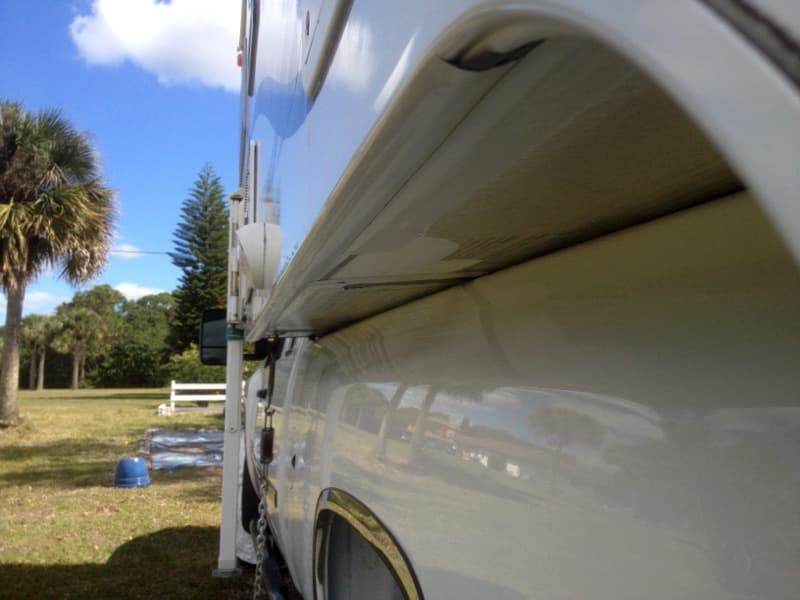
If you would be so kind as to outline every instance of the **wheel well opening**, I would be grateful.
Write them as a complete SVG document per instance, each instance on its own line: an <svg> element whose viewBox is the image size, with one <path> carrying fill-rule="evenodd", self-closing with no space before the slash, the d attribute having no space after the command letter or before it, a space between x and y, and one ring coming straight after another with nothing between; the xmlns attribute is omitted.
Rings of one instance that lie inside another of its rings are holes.
<svg viewBox="0 0 800 600"><path fill-rule="evenodd" d="M342 490L329 488L321 494L318 506L314 538L314 560L313 575L314 597L320 600L333 600L353 598L421 599L423 596L410 562L398 542L376 515L357 499Z"/></svg>
<svg viewBox="0 0 800 600"><path fill-rule="evenodd" d="M328 520L320 558L315 575L318 599L335 600L350 598L384 598L394 600L399 600L406 597L401 590L400 584L377 550L351 525L343 518L332 513Z"/></svg>

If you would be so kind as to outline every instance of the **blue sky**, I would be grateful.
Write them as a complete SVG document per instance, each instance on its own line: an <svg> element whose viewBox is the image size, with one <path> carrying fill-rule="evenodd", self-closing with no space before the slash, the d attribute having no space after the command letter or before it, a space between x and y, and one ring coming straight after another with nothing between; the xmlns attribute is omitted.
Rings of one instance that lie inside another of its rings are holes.
<svg viewBox="0 0 800 600"><path fill-rule="evenodd" d="M30 110L57 106L78 129L89 131L100 155L107 184L116 191L119 213L115 248L129 251L110 254L108 266L99 278L86 287L106 282L132 299L150 291L175 289L180 273L165 254L138 254L130 251L164 252L173 250L172 236L180 216L180 207L204 162L210 161L229 193L237 184L239 119L238 70L235 65L240 0L87 0L65 1L37 0L0 0L0 98L19 100ZM52 274L46 274L28 286L24 313L48 313L76 291ZM0 298L0 324L5 321L5 297Z"/></svg>

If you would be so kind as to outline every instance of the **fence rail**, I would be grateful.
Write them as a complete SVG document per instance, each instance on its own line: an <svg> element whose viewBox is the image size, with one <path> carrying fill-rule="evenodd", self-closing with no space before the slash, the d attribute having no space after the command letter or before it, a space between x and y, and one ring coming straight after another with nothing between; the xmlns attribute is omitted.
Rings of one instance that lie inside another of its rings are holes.
<svg viewBox="0 0 800 600"><path fill-rule="evenodd" d="M175 414L175 402L225 402L226 397L225 393L226 387L226 383L179 383L173 380L170 387L170 397L168 410L168 414ZM207 392L205 393L185 393L187 392ZM206 393L208 392L218 392L216 393ZM244 381L242 384L244 389ZM164 409L168 408L164 405Z"/></svg>

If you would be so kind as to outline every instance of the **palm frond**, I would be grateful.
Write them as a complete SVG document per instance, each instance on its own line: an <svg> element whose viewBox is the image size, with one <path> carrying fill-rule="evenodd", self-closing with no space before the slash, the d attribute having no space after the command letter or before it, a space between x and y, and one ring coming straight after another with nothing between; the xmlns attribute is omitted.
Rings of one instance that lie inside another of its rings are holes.
<svg viewBox="0 0 800 600"><path fill-rule="evenodd" d="M98 174L97 156L86 134L78 131L55 109L44 110L35 115L24 111L18 103L0 101L0 226L0 288L23 283L35 278L45 267L59 266L64 277L72 284L83 282L96 276L105 264L112 237L116 213L113 193L102 181Z"/></svg>

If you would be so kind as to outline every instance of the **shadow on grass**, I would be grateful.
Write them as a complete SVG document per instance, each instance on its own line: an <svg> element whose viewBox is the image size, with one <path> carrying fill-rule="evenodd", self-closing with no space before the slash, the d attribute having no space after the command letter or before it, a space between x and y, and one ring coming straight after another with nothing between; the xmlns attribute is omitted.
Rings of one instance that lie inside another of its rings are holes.
<svg viewBox="0 0 800 600"><path fill-rule="evenodd" d="M103 442L91 441L59 441L34 445L0 447L0 461L4 466L4 472L0 474L0 481L11 485L42 484L64 488L72 488L106 484L110 484L113 479L115 464L115 458L103 458L103 455L112 456L120 451L118 445L111 442ZM10 468L15 463L19 463L18 468Z"/></svg>
<svg viewBox="0 0 800 600"><path fill-rule="evenodd" d="M189 467L168 471L150 470L152 485L157 486L175 485L179 487L175 493L178 498L194 501L201 499L206 499L210 501L218 501L221 493L221 481L222 471L221 467ZM192 486L180 485L189 482L193 484Z"/></svg>
<svg viewBox="0 0 800 600"><path fill-rule="evenodd" d="M118 400L158 400L164 402L169 401L169 391L123 392L121 391L117 392L105 389L100 392L88 394L79 390L77 391L66 390L62 391L48 391L49 393L40 396L31 391L25 399L30 400L48 401L63 400L97 401Z"/></svg>
<svg viewBox="0 0 800 600"><path fill-rule="evenodd" d="M0 563L0 595L4 598L231 598L249 598L251 577L245 576L228 579L218 579L211 576L217 552L219 533L216 527L183 527L166 529L133 539L117 548L105 564L49 565L37 565Z"/></svg>
<svg viewBox="0 0 800 600"><path fill-rule="evenodd" d="M108 392L101 397L104 399L126 399L139 400L146 399L168 401L169 399L169 392L165 390L163 391L137 392Z"/></svg>
<svg viewBox="0 0 800 600"><path fill-rule="evenodd" d="M113 452L119 445L111 441L105 442L93 440L59 440L51 442L31 445L4 446L0 447L0 462L11 462L48 459L48 461L73 460L88 456Z"/></svg>

